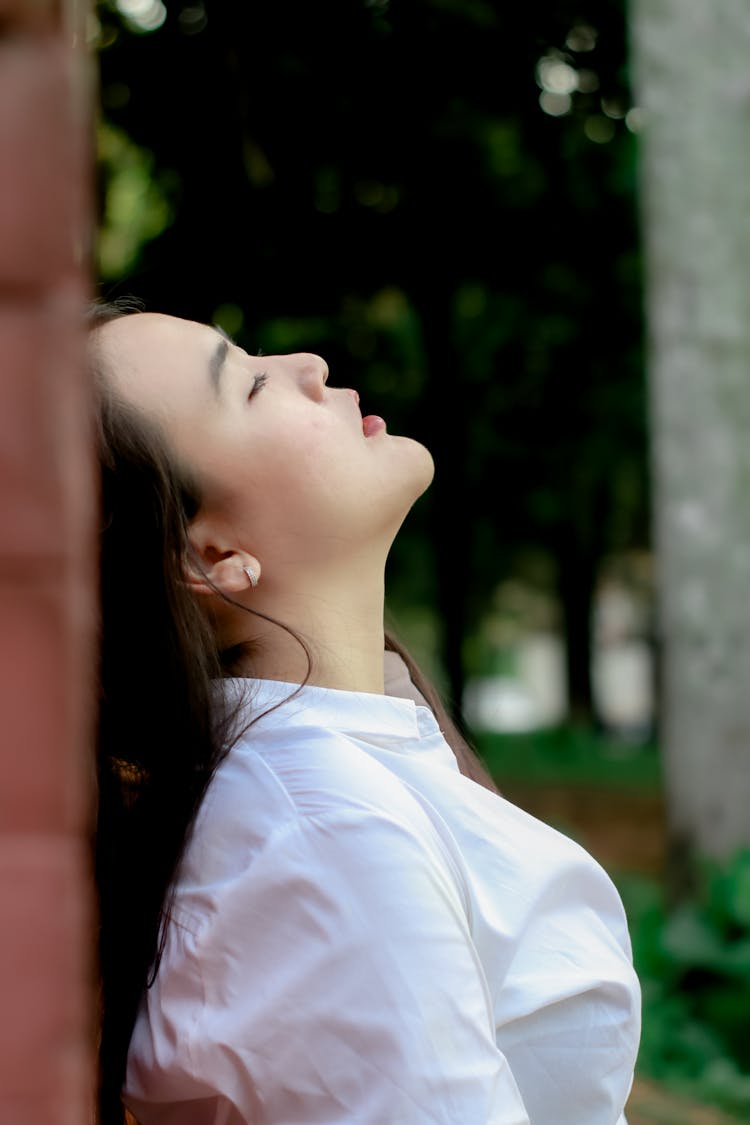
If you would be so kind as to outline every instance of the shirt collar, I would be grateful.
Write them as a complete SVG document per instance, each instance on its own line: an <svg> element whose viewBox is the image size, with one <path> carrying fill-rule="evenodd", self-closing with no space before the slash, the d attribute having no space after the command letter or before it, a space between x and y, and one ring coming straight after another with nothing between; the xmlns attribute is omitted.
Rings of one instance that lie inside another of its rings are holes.
<svg viewBox="0 0 750 1125"><path fill-rule="evenodd" d="M256 730L282 725L323 727L353 735L370 735L414 739L428 732L426 728L438 729L430 709L417 706L413 700L388 695L352 691L253 678L231 678L221 682L230 702L242 701L252 716L261 715L253 724ZM270 707L275 709L264 714Z"/></svg>

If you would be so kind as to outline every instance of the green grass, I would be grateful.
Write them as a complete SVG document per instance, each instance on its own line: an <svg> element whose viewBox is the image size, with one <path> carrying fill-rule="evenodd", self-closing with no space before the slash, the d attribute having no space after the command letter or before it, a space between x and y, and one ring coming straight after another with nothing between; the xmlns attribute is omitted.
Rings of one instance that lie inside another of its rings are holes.
<svg viewBox="0 0 750 1125"><path fill-rule="evenodd" d="M644 788L658 788L661 783L661 770L658 752L653 745L633 746L621 743L590 728L560 727L531 733L517 734L477 733L474 738L476 747L492 775L500 782L516 781L548 785L590 785L620 787L624 785Z"/></svg>

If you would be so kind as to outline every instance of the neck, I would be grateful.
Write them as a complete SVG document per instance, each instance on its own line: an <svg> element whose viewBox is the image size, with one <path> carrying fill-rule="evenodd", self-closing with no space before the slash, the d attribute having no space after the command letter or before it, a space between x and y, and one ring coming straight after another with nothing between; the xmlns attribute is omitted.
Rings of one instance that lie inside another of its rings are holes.
<svg viewBox="0 0 750 1125"><path fill-rule="evenodd" d="M323 576L315 574L276 577L263 581L245 601L249 607L290 628L292 633L255 615L242 613L232 618L231 627L224 631L228 644L247 646L236 665L236 671L241 675L300 683L306 679L316 686L383 694L384 612L384 577L382 566L368 573L363 569L348 568L345 574ZM308 676L308 660L295 634L303 640L309 650L312 667Z"/></svg>

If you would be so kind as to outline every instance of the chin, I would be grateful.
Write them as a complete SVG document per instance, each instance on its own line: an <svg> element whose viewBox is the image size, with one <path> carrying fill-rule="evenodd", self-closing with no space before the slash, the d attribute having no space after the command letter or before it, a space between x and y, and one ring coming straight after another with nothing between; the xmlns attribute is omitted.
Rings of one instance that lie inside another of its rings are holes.
<svg viewBox="0 0 750 1125"><path fill-rule="evenodd" d="M433 458L425 446L411 438L389 435L391 441L397 445L399 450L397 462L392 462L390 498L386 503L385 525L393 532L398 529L417 499L425 492L433 480L435 469Z"/></svg>
<svg viewBox="0 0 750 1125"><path fill-rule="evenodd" d="M425 455L424 476L422 486L420 490L419 495L423 494L432 482L435 471L435 465L431 454L424 448Z"/></svg>
<svg viewBox="0 0 750 1125"><path fill-rule="evenodd" d="M433 480L435 468L432 456L425 446L413 439L403 439L409 442L413 455L411 459L409 477L411 499L410 504L415 502L426 490Z"/></svg>
<svg viewBox="0 0 750 1125"><path fill-rule="evenodd" d="M414 444L421 455L419 459L423 482L420 494L426 490L434 478L435 468L433 457L427 448L419 442L414 441Z"/></svg>

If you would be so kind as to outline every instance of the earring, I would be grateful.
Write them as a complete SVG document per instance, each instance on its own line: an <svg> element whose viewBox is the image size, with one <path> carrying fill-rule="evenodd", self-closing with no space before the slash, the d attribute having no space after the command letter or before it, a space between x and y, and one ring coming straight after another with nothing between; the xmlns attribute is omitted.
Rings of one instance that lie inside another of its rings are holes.
<svg viewBox="0 0 750 1125"><path fill-rule="evenodd" d="M251 586L254 590L258 584L258 576L252 568L248 566L244 566L243 569L249 580Z"/></svg>

